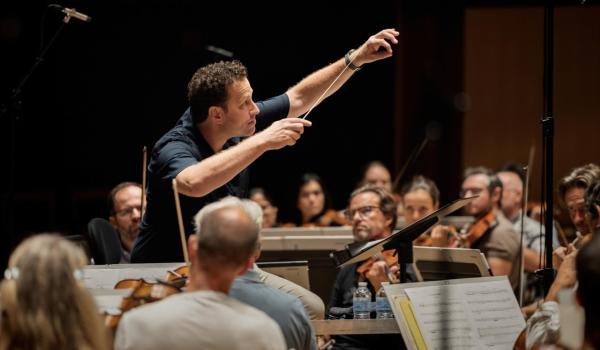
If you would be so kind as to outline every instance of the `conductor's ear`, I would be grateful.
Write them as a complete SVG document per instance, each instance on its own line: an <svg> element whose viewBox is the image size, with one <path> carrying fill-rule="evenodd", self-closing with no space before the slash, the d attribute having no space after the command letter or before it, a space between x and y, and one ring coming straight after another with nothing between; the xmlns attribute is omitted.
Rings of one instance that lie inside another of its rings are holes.
<svg viewBox="0 0 600 350"><path fill-rule="evenodd" d="M218 123L222 123L224 115L224 111L222 107L216 106L210 106L208 112L208 119L210 119L214 120Z"/></svg>

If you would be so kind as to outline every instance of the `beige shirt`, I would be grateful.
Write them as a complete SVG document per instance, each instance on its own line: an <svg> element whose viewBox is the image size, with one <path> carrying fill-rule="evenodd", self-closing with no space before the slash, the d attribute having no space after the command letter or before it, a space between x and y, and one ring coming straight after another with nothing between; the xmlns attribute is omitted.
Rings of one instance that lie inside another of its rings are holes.
<svg viewBox="0 0 600 350"><path fill-rule="evenodd" d="M254 349L286 349L285 341L278 325L263 312L240 302L220 292L208 291L199 291L175 295L161 301L139 307L124 314L120 322L115 339L115 349L142 349L146 350L159 349L173 350L178 349L211 349L215 350Z"/></svg>

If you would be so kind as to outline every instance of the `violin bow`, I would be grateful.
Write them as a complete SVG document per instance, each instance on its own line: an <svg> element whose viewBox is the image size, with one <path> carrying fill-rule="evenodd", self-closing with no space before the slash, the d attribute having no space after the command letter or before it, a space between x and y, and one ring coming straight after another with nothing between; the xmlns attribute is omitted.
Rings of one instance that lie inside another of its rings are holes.
<svg viewBox="0 0 600 350"><path fill-rule="evenodd" d="M143 150L142 179L142 187L141 202L141 206L140 217L143 218L145 204L144 206L146 196L145 189L146 189L147 165L147 147L145 146L144 145Z"/></svg>
<svg viewBox="0 0 600 350"><path fill-rule="evenodd" d="M174 193L176 210L178 222L180 237L185 263L189 265L189 257L186 242L183 222L181 210L179 197L178 192L176 179L173 179L172 182L173 191Z"/></svg>
<svg viewBox="0 0 600 350"><path fill-rule="evenodd" d="M535 152L535 146L532 144L529 151L528 164L523 170L525 173L524 194L522 199L521 222L521 237L520 241L519 276L519 281L522 281L519 285L519 303L522 308L524 292L524 285L523 281L524 269L524 217L526 213L528 200L529 190L529 184L531 175L531 171L533 164ZM540 250L540 254L542 254L542 250ZM542 260L540 257L540 262Z"/></svg>
<svg viewBox="0 0 600 350"><path fill-rule="evenodd" d="M421 142L411 153L408 159L400 171L397 175L392 185L392 190L396 192L400 192L398 186L400 185L401 181L409 167L411 167L430 139L426 135Z"/></svg>

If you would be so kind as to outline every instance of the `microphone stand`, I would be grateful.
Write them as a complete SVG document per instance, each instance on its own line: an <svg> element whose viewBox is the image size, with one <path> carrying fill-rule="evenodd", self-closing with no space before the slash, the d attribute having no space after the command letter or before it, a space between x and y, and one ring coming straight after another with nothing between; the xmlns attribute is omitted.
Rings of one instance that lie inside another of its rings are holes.
<svg viewBox="0 0 600 350"><path fill-rule="evenodd" d="M544 114L542 119L543 145L542 184L542 194L545 199L545 213L544 217L545 237L546 264L544 268L535 272L543 278L544 294L546 295L554 279L555 274L552 263L552 254L553 250L552 246L553 218L554 207L553 198L553 148L554 128L553 105L553 71L554 41L554 0L547 0L544 9ZM542 200L542 208L544 208L544 200Z"/></svg>
<svg viewBox="0 0 600 350"><path fill-rule="evenodd" d="M46 46L41 51L28 71L12 91L7 103L0 108L0 121L6 115L9 119L9 140L8 163L7 186L7 192L3 199L3 204L5 215L5 231L9 238L9 245L6 252L8 253L16 241L16 235L14 225L14 209L15 183L17 144L17 123L19 119L22 106L21 95L23 89L35 71L44 61L45 56L67 24L71 16L67 14L62 23Z"/></svg>

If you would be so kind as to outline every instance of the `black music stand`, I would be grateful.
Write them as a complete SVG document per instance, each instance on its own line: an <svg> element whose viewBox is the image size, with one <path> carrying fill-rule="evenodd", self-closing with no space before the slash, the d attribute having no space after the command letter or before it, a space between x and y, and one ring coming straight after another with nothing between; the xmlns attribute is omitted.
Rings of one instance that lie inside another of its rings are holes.
<svg viewBox="0 0 600 350"><path fill-rule="evenodd" d="M353 263L363 261L385 250L395 250L394 255L397 255L400 266L400 283L406 282L406 265L413 262L413 241L423 233L427 231L434 225L440 222L442 218L461 208L479 196L465 198L456 200L444 206L436 211L416 222L402 229L396 231L386 238L379 240L367 242L356 242L346 246L343 250L332 252L330 255L339 267L345 266Z"/></svg>

